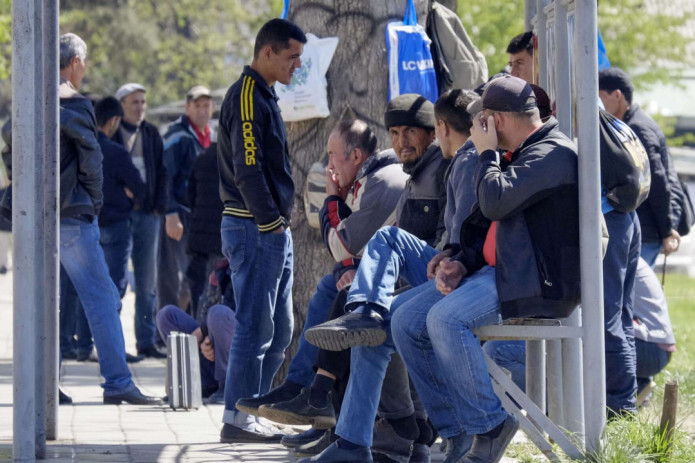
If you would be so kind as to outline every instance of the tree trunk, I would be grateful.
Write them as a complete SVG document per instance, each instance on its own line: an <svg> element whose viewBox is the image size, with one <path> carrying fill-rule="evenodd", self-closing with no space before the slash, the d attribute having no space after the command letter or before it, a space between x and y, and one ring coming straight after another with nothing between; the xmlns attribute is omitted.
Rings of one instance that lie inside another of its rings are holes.
<svg viewBox="0 0 695 463"><path fill-rule="evenodd" d="M286 360L275 379L276 384L284 380L289 362L296 351L306 316L308 302L320 278L330 272L335 262L323 244L320 232L307 224L302 197L307 174L311 164L324 158L326 139L344 111L348 107L376 132L380 149L391 148L383 121L388 95L388 69L385 40L385 27L388 22L402 20L406 6L406 0L294 0L291 4L289 19L296 23L306 32L311 32L319 37L338 36L340 40L327 74L328 92L331 114L328 118L311 120L287 124L293 174L296 187L295 206L292 218L292 231L294 242L294 278L293 295L295 319L293 340L286 353ZM428 0L415 0L419 24L425 25Z"/></svg>

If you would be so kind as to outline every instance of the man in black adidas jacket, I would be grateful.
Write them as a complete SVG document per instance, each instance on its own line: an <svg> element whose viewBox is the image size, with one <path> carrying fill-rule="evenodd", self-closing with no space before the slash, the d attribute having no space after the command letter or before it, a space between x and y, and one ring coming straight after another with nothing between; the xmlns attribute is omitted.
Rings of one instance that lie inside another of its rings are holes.
<svg viewBox="0 0 695 463"><path fill-rule="evenodd" d="M294 197L294 189L285 129L273 85L277 82L289 84L295 70L301 66L300 56L307 38L299 27L287 20L275 19L266 23L257 34L252 62L228 91L221 108L218 138L218 159L220 174L220 195L225 207L221 225L222 251L229 261L235 296L237 329L230 352L225 389L225 408L221 442L279 442L281 437L249 415L235 409L238 399L266 393L270 388L272 380L284 359L284 352L291 340L293 325L292 309L293 249L289 223Z"/></svg>

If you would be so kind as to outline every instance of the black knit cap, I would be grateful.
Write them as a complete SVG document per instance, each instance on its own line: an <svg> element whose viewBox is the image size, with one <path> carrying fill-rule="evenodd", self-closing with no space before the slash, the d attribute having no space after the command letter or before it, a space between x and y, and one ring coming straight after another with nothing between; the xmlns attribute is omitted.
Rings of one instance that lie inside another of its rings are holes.
<svg viewBox="0 0 695 463"><path fill-rule="evenodd" d="M490 82L485 89L482 98L482 109L503 112L523 112L537 107L535 94L529 84L522 79L510 75L506 75Z"/></svg>
<svg viewBox="0 0 695 463"><path fill-rule="evenodd" d="M387 128L395 126L404 126L419 127L429 129L433 129L435 124L434 117L434 105L428 100L422 96L415 94L403 94L394 98L388 103L384 118L385 124Z"/></svg>

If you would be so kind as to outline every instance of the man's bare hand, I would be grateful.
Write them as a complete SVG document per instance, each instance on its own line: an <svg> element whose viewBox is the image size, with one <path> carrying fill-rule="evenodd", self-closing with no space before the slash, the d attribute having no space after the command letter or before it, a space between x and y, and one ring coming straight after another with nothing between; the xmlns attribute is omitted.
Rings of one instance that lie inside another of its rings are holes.
<svg viewBox="0 0 695 463"><path fill-rule="evenodd" d="M471 138L479 154L489 150L496 150L498 146L498 139L493 115L490 115L485 121L482 112L473 117L473 125L471 129Z"/></svg>
<svg viewBox="0 0 695 463"><path fill-rule="evenodd" d="M446 296L455 290L467 272L463 264L457 261L451 261L450 258L444 258L439 264L439 268L436 274L435 280L436 284L436 289Z"/></svg>
<svg viewBox="0 0 695 463"><path fill-rule="evenodd" d="M329 196L333 195L340 196L340 188L336 178L332 170L327 165L326 170L326 194Z"/></svg>
<svg viewBox="0 0 695 463"><path fill-rule="evenodd" d="M180 241L182 239L184 228L177 213L173 214L166 215L165 224L166 232L167 236L176 241Z"/></svg>
<svg viewBox="0 0 695 463"><path fill-rule="evenodd" d="M431 279L435 278L439 265L442 260L451 256L451 249L447 249L435 255L430 261L427 266L427 278Z"/></svg>
<svg viewBox="0 0 695 463"><path fill-rule="evenodd" d="M200 349L203 356L209 361L214 362L215 359L214 348L209 336L206 336L203 341L200 345Z"/></svg>
<svg viewBox="0 0 695 463"><path fill-rule="evenodd" d="M344 288L350 285L353 281L356 274L356 270L350 269L345 272L338 281L336 285L338 291L340 291Z"/></svg>
<svg viewBox="0 0 695 463"><path fill-rule="evenodd" d="M129 199L133 199L134 198L134 194L133 193L129 188L125 187L124 186L124 191L126 195Z"/></svg>
<svg viewBox="0 0 695 463"><path fill-rule="evenodd" d="M674 252L678 251L680 244L681 238L678 232L672 229L671 234L662 240L662 244L663 250L664 255L667 256Z"/></svg>

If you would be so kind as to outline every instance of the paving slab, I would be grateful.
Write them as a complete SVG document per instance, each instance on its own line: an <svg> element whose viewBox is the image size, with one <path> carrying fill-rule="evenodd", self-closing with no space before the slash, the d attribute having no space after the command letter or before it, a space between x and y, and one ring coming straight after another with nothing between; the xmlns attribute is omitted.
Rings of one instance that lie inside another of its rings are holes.
<svg viewBox="0 0 695 463"><path fill-rule="evenodd" d="M97 362L63 361L61 372L61 387L75 402L71 405L59 407L58 422L58 440L47 442L46 461L53 463L148 463L276 462L296 462L296 458L282 445L242 444L227 445L218 442L223 410L223 405L206 405L195 411L174 411L165 406L148 407L127 405L102 405L101 379ZM12 462L12 390L12 271L0 276L0 462ZM155 359L147 359L130 365L135 382L147 395L164 396L165 361ZM129 291L124 299L121 316L127 352L135 352L135 342L133 325L134 295ZM433 448L432 462L442 462L444 457L437 444ZM504 463L510 463L516 460L504 459Z"/></svg>

